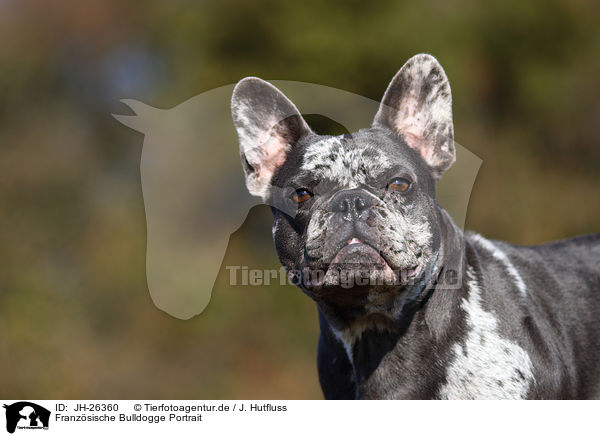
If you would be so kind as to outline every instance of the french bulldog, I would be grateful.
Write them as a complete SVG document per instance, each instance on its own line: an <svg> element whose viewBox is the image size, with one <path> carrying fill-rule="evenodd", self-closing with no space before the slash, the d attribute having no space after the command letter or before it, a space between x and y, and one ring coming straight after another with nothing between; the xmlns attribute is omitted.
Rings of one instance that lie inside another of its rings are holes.
<svg viewBox="0 0 600 436"><path fill-rule="evenodd" d="M279 260L298 285L317 305L320 325L317 365L325 399L600 399L600 233L538 246L525 247L487 239L476 233L462 231L436 202L436 182L455 161L450 82L436 58L422 53L409 59L393 78L384 95L371 127L341 136L316 135L291 101L272 85L256 77L245 78L236 85L232 98L232 117L239 139L241 161L249 192L270 205L274 216L273 236Z"/></svg>

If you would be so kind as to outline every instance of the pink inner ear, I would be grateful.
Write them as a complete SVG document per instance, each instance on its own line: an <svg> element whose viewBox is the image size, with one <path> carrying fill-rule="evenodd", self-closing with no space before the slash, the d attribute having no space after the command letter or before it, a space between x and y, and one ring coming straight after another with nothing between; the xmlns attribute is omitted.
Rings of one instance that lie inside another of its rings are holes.
<svg viewBox="0 0 600 436"><path fill-rule="evenodd" d="M276 170L285 162L286 154L289 148L289 144L272 130L267 140L258 146L249 150L245 153L247 161L254 167L255 173L250 177L254 178L255 187L262 193L255 192L260 195L264 194Z"/></svg>
<svg viewBox="0 0 600 436"><path fill-rule="evenodd" d="M409 146L414 149L420 153L424 160L430 163L433 159L433 153L434 149L432 147L428 147L425 139L417 136L411 133L404 131L402 135L404 139Z"/></svg>
<svg viewBox="0 0 600 436"><path fill-rule="evenodd" d="M276 169L283 165L289 145L282 137L272 134L268 141L262 146L263 156L261 164L265 171L269 171L269 179L273 175Z"/></svg>
<svg viewBox="0 0 600 436"><path fill-rule="evenodd" d="M403 136L408 145L412 148L420 152L424 159L429 161L433 156L433 147L428 147L425 138L425 133L427 126L431 121L431 117L425 114L422 109L422 104L420 105L414 95L416 89L410 89L410 96L408 96L401 101L394 121L395 127Z"/></svg>

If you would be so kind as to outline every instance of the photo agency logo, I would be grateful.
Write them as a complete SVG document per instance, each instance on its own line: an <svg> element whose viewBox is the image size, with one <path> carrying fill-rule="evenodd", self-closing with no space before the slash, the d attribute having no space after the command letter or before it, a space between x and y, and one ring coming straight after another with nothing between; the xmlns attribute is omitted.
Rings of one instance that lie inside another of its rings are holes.
<svg viewBox="0 0 600 436"><path fill-rule="evenodd" d="M158 109L135 100L120 100L133 111L135 115L112 115L121 123L144 134L140 170L147 228L146 272L149 291L155 306L177 318L188 319L202 312L209 302L214 284L223 262L230 235L240 228L252 207L264 203L293 217L299 209L280 199L289 197L289 186L272 186L269 198L252 197L248 193L243 169L247 172L249 167L240 164L240 152L237 135L233 125L230 105L234 88L231 84L198 95L170 109ZM294 102L303 115L318 115L332 121L350 133L371 126L380 102L338 89L309 83L279 80L270 82ZM437 186L436 201L450 214L459 227L464 226L468 202L481 160L461 145L454 143L457 156L455 165L448 170ZM342 269L331 268L321 278L349 283L359 280L390 280L392 273L376 263L367 266L367 273L347 278ZM301 277L302 271L277 271L264 273L250 272L248 278L252 283L267 285L275 280L294 284L311 278ZM243 265L225 265L232 286L244 282L245 272ZM259 138L263 143L269 143L286 114L280 114L280 119L272 117L272 134ZM461 281L461 271L449 278L447 287L451 288ZM250 120L256 115L252 106L242 109ZM244 150L244 155L254 159L259 150ZM247 179L259 184L262 171ZM425 274L425 271L401 271L410 274ZM260 132L244 131L245 135L255 136ZM326 192L330 187L323 185L315 188Z"/></svg>
<svg viewBox="0 0 600 436"><path fill-rule="evenodd" d="M8 405L4 405L6 418L6 429L8 433L14 433L16 429L23 430L37 430L41 429L48 430L50 417L51 412L45 408L35 403L25 401L21 401Z"/></svg>

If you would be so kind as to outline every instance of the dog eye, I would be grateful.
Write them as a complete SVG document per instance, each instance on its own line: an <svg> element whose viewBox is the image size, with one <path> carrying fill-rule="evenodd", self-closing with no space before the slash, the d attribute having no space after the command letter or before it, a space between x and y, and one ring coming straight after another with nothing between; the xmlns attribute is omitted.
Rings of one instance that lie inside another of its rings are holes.
<svg viewBox="0 0 600 436"><path fill-rule="evenodd" d="M302 203L306 201L311 198L313 194L307 190L302 188L301 189L297 189L291 196L292 200L296 202L297 203Z"/></svg>
<svg viewBox="0 0 600 436"><path fill-rule="evenodd" d="M388 189L393 190L400 192L406 192L410 187L411 183L407 180L403 178L394 178L388 185Z"/></svg>

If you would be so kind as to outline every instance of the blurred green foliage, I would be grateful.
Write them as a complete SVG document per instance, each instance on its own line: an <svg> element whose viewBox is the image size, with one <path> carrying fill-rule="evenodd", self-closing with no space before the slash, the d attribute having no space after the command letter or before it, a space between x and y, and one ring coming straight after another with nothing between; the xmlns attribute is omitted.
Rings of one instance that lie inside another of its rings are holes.
<svg viewBox="0 0 600 436"><path fill-rule="evenodd" d="M145 283L145 221L139 173L142 136L119 125L109 114L123 111L119 98L136 98L157 107L171 107L201 92L236 81L247 75L319 83L379 99L392 76L408 57L419 52L431 52L444 65L453 87L456 140L484 160L471 200L467 227L495 238L529 244L600 230L600 56L600 7L597 1L573 0L464 2L433 0L418 2L308 1L120 2L58 0L53 2L4 0L0 2L0 251L0 395L11 398L320 398L315 360L318 329L315 307L299 290L289 286L229 287L227 270L221 272L210 305L203 314L187 322L174 319L153 307ZM259 268L279 267L270 240L270 211L258 206L232 238L224 264L243 264Z"/></svg>

